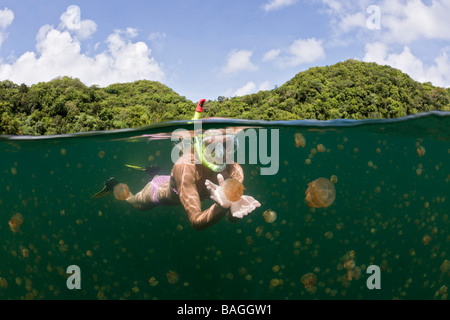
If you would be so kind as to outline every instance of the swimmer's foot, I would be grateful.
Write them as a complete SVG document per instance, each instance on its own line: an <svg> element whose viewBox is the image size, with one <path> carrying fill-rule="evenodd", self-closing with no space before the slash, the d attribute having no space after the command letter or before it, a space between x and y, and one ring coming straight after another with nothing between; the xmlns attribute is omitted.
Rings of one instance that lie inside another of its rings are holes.
<svg viewBox="0 0 450 320"><path fill-rule="evenodd" d="M114 190L114 188L118 183L118 182L114 177L110 177L105 183L103 189L92 196L91 198L96 199L98 199L104 197L109 194Z"/></svg>

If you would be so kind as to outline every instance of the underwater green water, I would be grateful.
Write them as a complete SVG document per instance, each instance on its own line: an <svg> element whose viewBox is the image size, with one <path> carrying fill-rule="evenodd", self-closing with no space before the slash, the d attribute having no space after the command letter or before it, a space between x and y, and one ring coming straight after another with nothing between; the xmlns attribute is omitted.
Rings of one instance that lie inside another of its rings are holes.
<svg viewBox="0 0 450 320"><path fill-rule="evenodd" d="M245 193L259 200L262 206L235 224L225 219L203 231L193 230L182 207L161 207L142 212L114 199L113 195L100 199L90 199L112 175L130 186L131 192L136 193L148 182L148 176L123 165L159 165L162 174L170 174L172 163L170 155L175 143L168 139L149 139L153 134L171 132L178 128L192 129L193 125L186 122L174 122L133 130L34 138L3 136L0 140L0 299L312 299L447 299L450 273L450 113L435 112L396 120L263 122L231 120L203 122L203 129L246 126L259 132L263 129L279 131L279 169L275 175L261 175L260 169L269 165L243 163ZM330 178L337 176L335 202L327 208L310 208L304 198L308 183L320 177ZM71 265L79 266L81 273L81 290L68 290L66 268ZM368 289L369 265L380 266L380 289ZM11 230L9 221L17 212L23 216L23 223L17 233ZM307 289L302 282L302 276L312 272L317 280ZM272 223L266 222L262 213L269 209L275 211L278 218ZM296 147L295 133L304 135L306 146ZM203 210L212 205L212 200L204 200Z"/></svg>

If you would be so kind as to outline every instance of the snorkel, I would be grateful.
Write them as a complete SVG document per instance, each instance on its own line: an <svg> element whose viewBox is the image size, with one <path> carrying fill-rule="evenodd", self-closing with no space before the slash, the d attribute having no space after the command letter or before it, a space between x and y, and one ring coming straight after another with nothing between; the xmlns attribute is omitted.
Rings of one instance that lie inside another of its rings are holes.
<svg viewBox="0 0 450 320"><path fill-rule="evenodd" d="M200 117L201 112L203 111L203 104L205 103L206 99L202 99L198 102L194 116L191 120L198 120Z"/></svg>
<svg viewBox="0 0 450 320"><path fill-rule="evenodd" d="M195 134L193 140L193 144L195 152L198 158L204 166L208 168L214 172L222 172L226 167L226 163L216 164L208 160L205 156L205 151L206 147L204 141L204 134ZM203 110L203 106L207 99L202 99L198 102L194 116L191 120L198 120Z"/></svg>
<svg viewBox="0 0 450 320"><path fill-rule="evenodd" d="M195 136L194 139L194 143L193 143L196 154L201 161L204 166L208 168L214 172L222 172L226 167L226 163L218 164L213 163L209 161L206 158L204 154L206 149L205 145L203 141L202 135L199 136L201 137Z"/></svg>

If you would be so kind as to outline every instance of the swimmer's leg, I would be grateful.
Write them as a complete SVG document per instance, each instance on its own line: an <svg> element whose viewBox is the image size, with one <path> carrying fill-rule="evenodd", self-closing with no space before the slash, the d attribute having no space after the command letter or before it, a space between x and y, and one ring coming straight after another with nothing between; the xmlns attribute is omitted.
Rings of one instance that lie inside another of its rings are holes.
<svg viewBox="0 0 450 320"><path fill-rule="evenodd" d="M150 181L143 189L136 194L134 195L130 192L125 200L126 202L136 209L141 210L149 210L158 205L153 200L152 184ZM115 187L118 189L119 185Z"/></svg>
<svg viewBox="0 0 450 320"><path fill-rule="evenodd" d="M104 197L109 194L114 190L114 188L118 183L118 182L114 177L110 177L104 184L104 188L92 196L90 198L97 199Z"/></svg>

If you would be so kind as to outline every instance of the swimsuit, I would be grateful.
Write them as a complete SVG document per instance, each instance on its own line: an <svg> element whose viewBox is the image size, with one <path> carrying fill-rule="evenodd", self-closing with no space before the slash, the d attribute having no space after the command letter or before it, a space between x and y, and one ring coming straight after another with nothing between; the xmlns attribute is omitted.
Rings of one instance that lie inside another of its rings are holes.
<svg viewBox="0 0 450 320"><path fill-rule="evenodd" d="M156 176L152 179L151 183L152 189L152 195L153 203L158 203L158 201L157 194L159 189L162 185L166 183L170 183L170 175L159 175L161 176ZM177 195L178 193L176 188L172 188L173 192L174 191Z"/></svg>

